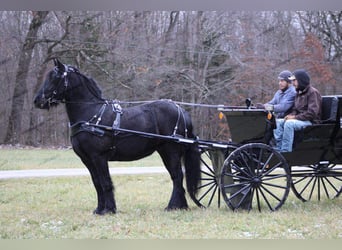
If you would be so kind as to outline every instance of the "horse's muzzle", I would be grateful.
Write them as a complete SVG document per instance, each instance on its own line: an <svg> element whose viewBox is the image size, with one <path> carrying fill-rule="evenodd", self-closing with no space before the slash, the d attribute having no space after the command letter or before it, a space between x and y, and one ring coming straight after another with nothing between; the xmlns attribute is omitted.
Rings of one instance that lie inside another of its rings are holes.
<svg viewBox="0 0 342 250"><path fill-rule="evenodd" d="M40 96L36 96L34 100L34 104L36 108L43 109L49 109L50 107L50 105L49 100Z"/></svg>

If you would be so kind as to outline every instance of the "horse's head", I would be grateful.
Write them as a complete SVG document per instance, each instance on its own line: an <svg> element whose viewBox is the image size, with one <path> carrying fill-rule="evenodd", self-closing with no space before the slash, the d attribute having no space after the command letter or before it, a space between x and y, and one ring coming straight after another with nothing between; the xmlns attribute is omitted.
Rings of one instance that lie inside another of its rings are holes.
<svg viewBox="0 0 342 250"><path fill-rule="evenodd" d="M34 100L34 103L37 108L48 109L52 106L56 106L57 104L65 99L65 95L69 84L68 79L68 73L75 72L75 69L61 63L58 59L54 59L54 63L55 65L54 69L50 71L47 75L43 85L37 94Z"/></svg>

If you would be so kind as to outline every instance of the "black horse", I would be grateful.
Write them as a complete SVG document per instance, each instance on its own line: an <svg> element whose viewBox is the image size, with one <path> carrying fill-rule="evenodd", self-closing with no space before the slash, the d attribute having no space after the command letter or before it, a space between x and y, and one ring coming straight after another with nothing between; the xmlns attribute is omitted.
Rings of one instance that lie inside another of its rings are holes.
<svg viewBox="0 0 342 250"><path fill-rule="evenodd" d="M188 194L199 207L200 205L196 199L196 191L200 181L200 154L196 143L180 143L171 138L184 138L195 139L189 114L172 101L166 100L160 100L122 109L118 102L103 99L101 91L93 79L89 78L82 74L74 67L62 64L58 59L54 59L55 68L47 74L44 84L34 99L35 106L42 109L47 109L61 102L65 104L71 127L71 141L73 149L88 169L97 193L98 201L97 209L93 210L95 214L115 213L117 209L114 196L114 189L108 167L108 161L132 161L148 156L157 151L170 175L173 183L173 188L170 200L165 210L182 209L187 209L188 207L183 186L183 173L181 163L184 158L184 164Z"/></svg>

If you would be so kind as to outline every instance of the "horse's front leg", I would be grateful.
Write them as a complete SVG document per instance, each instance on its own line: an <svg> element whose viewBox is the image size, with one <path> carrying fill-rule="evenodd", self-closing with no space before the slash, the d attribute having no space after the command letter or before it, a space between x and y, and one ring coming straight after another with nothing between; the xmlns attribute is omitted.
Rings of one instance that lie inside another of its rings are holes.
<svg viewBox="0 0 342 250"><path fill-rule="evenodd" d="M116 205L114 197L114 188L110 176L107 161L102 157L98 157L92 156L88 154L84 154L80 152L75 150L80 157L82 161L86 166L91 176L93 184L96 190L98 203L96 208L92 213L102 215L108 213L116 213Z"/></svg>
<svg viewBox="0 0 342 250"><path fill-rule="evenodd" d="M98 184L99 191L97 191L98 197L98 206L93 213L97 214L102 215L109 213L116 213L116 204L114 196L114 187L111 178L109 170L108 163L105 157L103 156L93 157L93 165L95 166L97 177L99 183Z"/></svg>

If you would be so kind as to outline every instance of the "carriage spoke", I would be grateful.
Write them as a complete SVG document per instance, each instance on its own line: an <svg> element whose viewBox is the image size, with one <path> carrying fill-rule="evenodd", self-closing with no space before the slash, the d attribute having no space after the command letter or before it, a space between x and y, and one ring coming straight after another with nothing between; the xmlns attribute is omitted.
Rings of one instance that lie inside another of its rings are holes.
<svg viewBox="0 0 342 250"><path fill-rule="evenodd" d="M247 192L243 192L243 196L240 201L237 205L236 208L240 208L243 203L246 199L249 194L250 194L251 188L249 185L247 189L249 190ZM250 210L251 202L248 203L248 208L246 209Z"/></svg>
<svg viewBox="0 0 342 250"><path fill-rule="evenodd" d="M216 186L218 185L215 185L211 187L210 190L214 188L214 190L213 190L211 195L207 206L209 207L210 206L215 195L218 187ZM202 197L204 197L203 195Z"/></svg>
<svg viewBox="0 0 342 250"><path fill-rule="evenodd" d="M306 192L306 190L314 178L315 177L311 177L309 180L302 189L299 193L301 196L305 190Z"/></svg>
<svg viewBox="0 0 342 250"><path fill-rule="evenodd" d="M288 187L284 186L283 186L271 183L266 183L266 182L262 184L273 187L282 189L286 189Z"/></svg>
<svg viewBox="0 0 342 250"><path fill-rule="evenodd" d="M209 172L208 172L201 170L202 173L212 176L215 176L215 173L211 166L210 166L202 159L201 158L201 162L204 166L205 165L206 168ZM211 175L209 174L210 171Z"/></svg>
<svg viewBox="0 0 342 250"><path fill-rule="evenodd" d="M216 185L216 181L211 179L207 179L207 180L211 180L211 181L198 187L198 189L201 189L208 186L212 185Z"/></svg>
<svg viewBox="0 0 342 250"><path fill-rule="evenodd" d="M258 210L260 213L261 209L261 205L260 201L259 190L257 189L255 189L257 204Z"/></svg>
<svg viewBox="0 0 342 250"><path fill-rule="evenodd" d="M268 175L272 172L278 168L281 168L282 163L283 164L282 162L278 162L277 164L273 166L265 172L262 172L262 176L264 176ZM265 166L267 166L266 163Z"/></svg>
<svg viewBox="0 0 342 250"><path fill-rule="evenodd" d="M336 188L336 186L326 177L323 178L327 180L326 181L330 184L330 188L331 187L337 192L335 193L339 192L338 188ZM342 181L341 179L333 176L333 178L338 180L341 181Z"/></svg>
<svg viewBox="0 0 342 250"><path fill-rule="evenodd" d="M264 200L271 211L274 211L274 209L269 202L269 201L264 193L261 188L257 189L259 190Z"/></svg>
<svg viewBox="0 0 342 250"><path fill-rule="evenodd" d="M212 174L201 170L201 173L209 177L211 178L210 179L216 178L214 177L216 176ZM203 178L203 177L200 179L204 180L208 180L209 178Z"/></svg>
<svg viewBox="0 0 342 250"><path fill-rule="evenodd" d="M199 201L201 201L208 193L212 191L212 189L214 189L213 194L210 196L213 197L213 195L214 195L216 191L217 185L212 182L211 185L210 184L206 185L204 186L209 186L209 185L211 186L207 189L209 190L206 190L198 200ZM210 198L210 201L208 205L209 206L210 206L212 198L211 200Z"/></svg>
<svg viewBox="0 0 342 250"><path fill-rule="evenodd" d="M249 182L240 182L238 183L230 184L222 186L224 187L222 188L227 189L236 187L249 185Z"/></svg>
<svg viewBox="0 0 342 250"><path fill-rule="evenodd" d="M250 185L246 185L237 191L227 199L227 201L233 209L233 210L241 208L241 207L246 201L247 196L250 195L252 189ZM251 203L250 201L248 204L248 207L250 207ZM234 201L238 200L239 201L234 203Z"/></svg>
<svg viewBox="0 0 342 250"><path fill-rule="evenodd" d="M260 188L264 189L266 192L276 199L276 200L281 201L281 199L274 194L268 189L262 185L261 184ZM279 188L283 188L285 187L281 187Z"/></svg>
<svg viewBox="0 0 342 250"><path fill-rule="evenodd" d="M244 185L244 187L243 187L236 192L228 198L231 199L229 200L236 198L236 196L237 196L242 193L243 195L243 193L246 189L250 188L249 185ZM239 185L242 186L242 184Z"/></svg>
<svg viewBox="0 0 342 250"><path fill-rule="evenodd" d="M331 176L332 177L337 180L342 182L342 178L338 178L340 177L334 175L334 173L332 173ZM340 173L339 172L339 174L340 174Z"/></svg>
<svg viewBox="0 0 342 250"><path fill-rule="evenodd" d="M241 167L234 162L230 163L232 167L230 168L233 169L237 172L241 173L246 176L251 176L252 173L250 171L249 168ZM247 173L246 169L249 170Z"/></svg>
<svg viewBox="0 0 342 250"><path fill-rule="evenodd" d="M274 154L275 153L271 153L266 161L264 162L263 167L261 172L264 173L265 168L269 165L270 160L273 158ZM280 162L272 168L269 170L272 170L280 166L281 164L281 162Z"/></svg>
<svg viewBox="0 0 342 250"><path fill-rule="evenodd" d="M250 179L250 177L246 177L240 174L240 172L236 172L234 173L225 173L221 176L225 176L234 178L236 180L240 180L249 181Z"/></svg>
<svg viewBox="0 0 342 250"><path fill-rule="evenodd" d="M254 174L251 172L251 168L250 167L246 168L240 168L234 161L234 166L236 166L240 171L241 172L248 176L250 176ZM247 166L251 165L246 161L245 157L246 159L246 153L242 151L240 153L239 151L240 158L238 158L238 160L242 160L244 164L243 166ZM244 170L247 169L248 171L248 172Z"/></svg>
<svg viewBox="0 0 342 250"><path fill-rule="evenodd" d="M329 192L327 187L326 185L326 181L331 187L331 182L325 177L322 177L321 180L322 185L325 193L328 199L329 198L330 198ZM335 187L332 186L334 189Z"/></svg>
<svg viewBox="0 0 342 250"><path fill-rule="evenodd" d="M314 190L317 182L317 177L313 177L312 179L314 180L310 193L309 198L309 200L311 200L313 193Z"/></svg>
<svg viewBox="0 0 342 250"><path fill-rule="evenodd" d="M305 176L295 181L293 181L293 184L298 184L303 181L307 179L309 176ZM311 176L311 175L310 174L310 176Z"/></svg>
<svg viewBox="0 0 342 250"><path fill-rule="evenodd" d="M263 167L262 169L262 163L263 149L260 149L257 162L257 168L256 166L257 172L258 175L259 173L260 169L262 171Z"/></svg>
<svg viewBox="0 0 342 250"><path fill-rule="evenodd" d="M266 177L263 177L263 180L266 181L277 179L281 178L285 178L288 176L285 174L280 174L278 175L270 175Z"/></svg>

